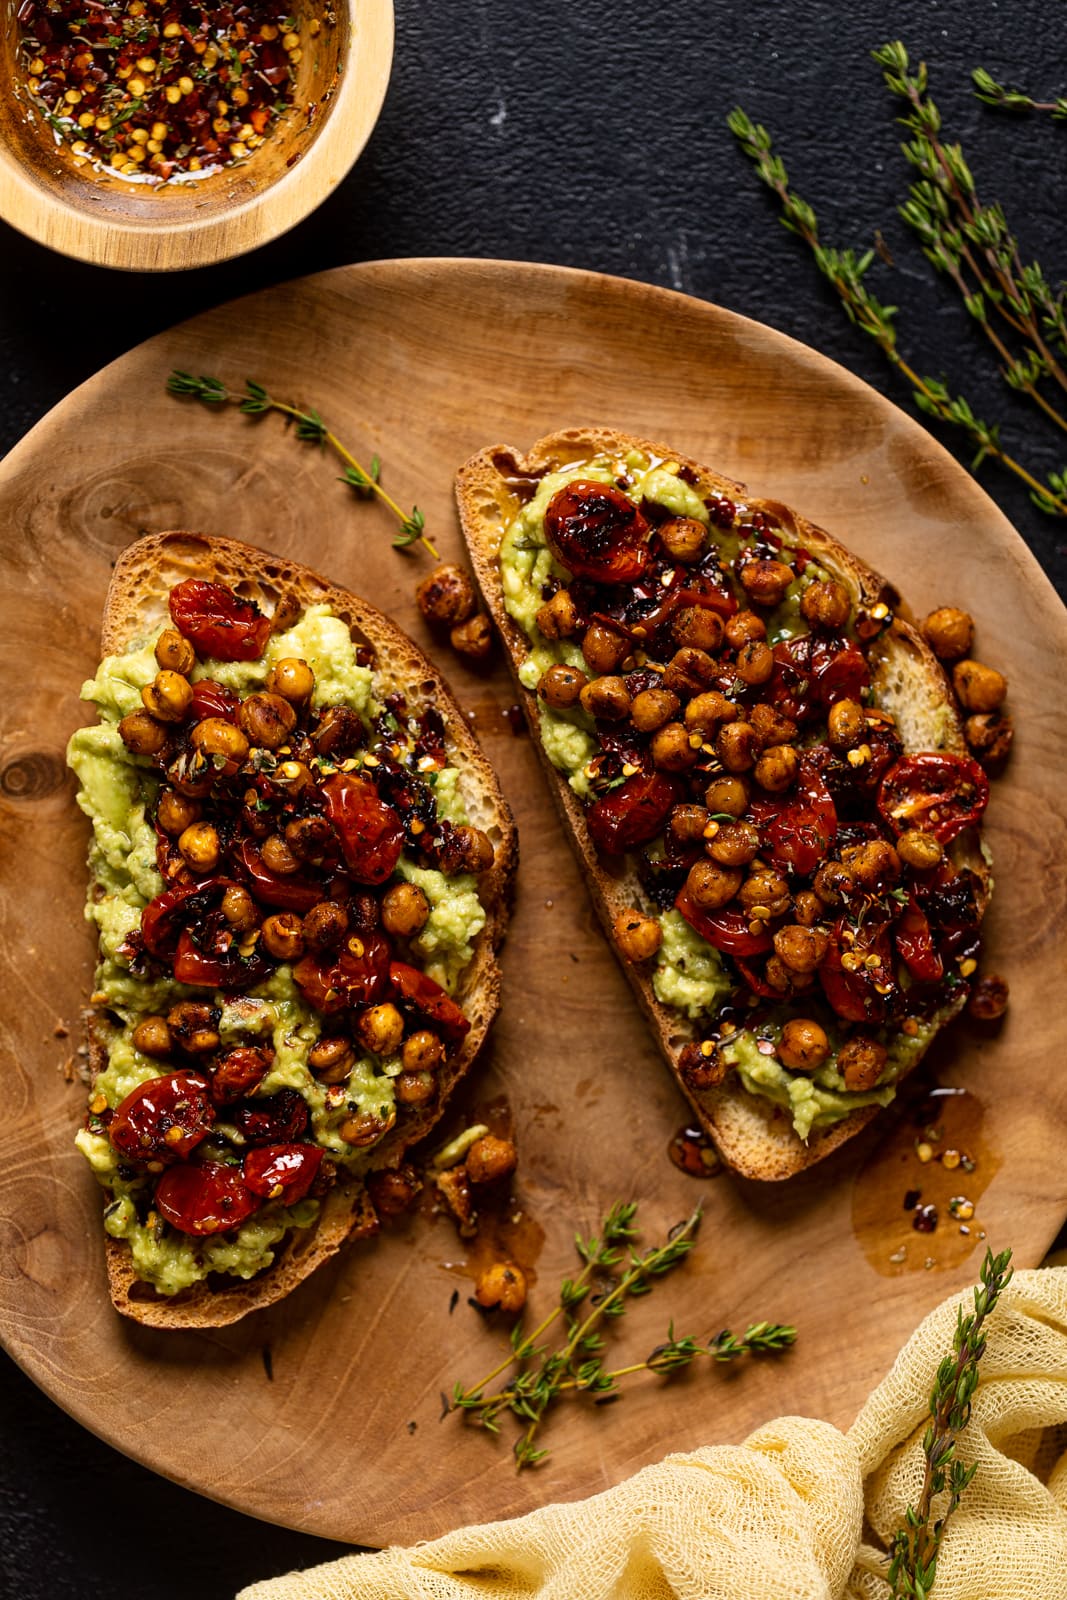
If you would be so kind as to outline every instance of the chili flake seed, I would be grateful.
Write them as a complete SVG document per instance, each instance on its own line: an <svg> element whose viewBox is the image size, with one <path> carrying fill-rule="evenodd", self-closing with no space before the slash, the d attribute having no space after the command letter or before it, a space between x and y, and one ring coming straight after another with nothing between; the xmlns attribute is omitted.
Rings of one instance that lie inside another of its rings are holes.
<svg viewBox="0 0 1067 1600"><path fill-rule="evenodd" d="M953 1196L949 1202L949 1209L952 1216L962 1221L968 1221L973 1218L975 1209L974 1203L964 1196Z"/></svg>
<svg viewBox="0 0 1067 1600"><path fill-rule="evenodd" d="M107 1098L103 1093L97 1093L92 1098L89 1109L95 1115L99 1116L107 1109L108 1105Z"/></svg>
<svg viewBox="0 0 1067 1600"><path fill-rule="evenodd" d="M628 762L623 764L622 771L624 777L633 777L639 770L637 766Z"/></svg>
<svg viewBox="0 0 1067 1600"><path fill-rule="evenodd" d="M715 1052L715 1043L711 1040L703 1040L700 1045L700 1052L703 1057L710 1058Z"/></svg>
<svg viewBox="0 0 1067 1600"><path fill-rule="evenodd" d="M960 1166L962 1158L961 1152L955 1149L948 1149L943 1152L941 1158L941 1162L944 1167L952 1170Z"/></svg>
<svg viewBox="0 0 1067 1600"><path fill-rule="evenodd" d="M967 958L960 963L960 974L965 978L972 976L977 969L977 961L973 958Z"/></svg>
<svg viewBox="0 0 1067 1600"><path fill-rule="evenodd" d="M347 947L350 953L357 957L362 957L365 952L365 946L363 940L355 935L349 939Z"/></svg>
<svg viewBox="0 0 1067 1600"><path fill-rule="evenodd" d="M933 1158L934 1152L932 1146L925 1141L921 1141L916 1146L916 1155L919 1161L925 1164L930 1162Z"/></svg>
<svg viewBox="0 0 1067 1600"><path fill-rule="evenodd" d="M880 621L885 619L889 614L889 607L885 604L880 602L872 608L871 613L872 617Z"/></svg>

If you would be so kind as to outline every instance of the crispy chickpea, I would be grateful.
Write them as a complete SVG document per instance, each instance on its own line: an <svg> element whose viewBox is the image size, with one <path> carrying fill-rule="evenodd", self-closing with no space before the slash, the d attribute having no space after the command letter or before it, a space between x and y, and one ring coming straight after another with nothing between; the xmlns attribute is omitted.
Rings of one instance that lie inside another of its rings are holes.
<svg viewBox="0 0 1067 1600"><path fill-rule="evenodd" d="M535 618L536 625L545 639L554 640L572 637L579 629L579 619L577 609L568 589L563 588L559 590L539 608Z"/></svg>
<svg viewBox="0 0 1067 1600"><path fill-rule="evenodd" d="M323 816L294 817L285 825L284 840L293 855L303 861L314 861L321 858L333 835L330 825Z"/></svg>
<svg viewBox="0 0 1067 1600"><path fill-rule="evenodd" d="M718 651L723 638L723 625L721 620L711 608L696 606L687 606L677 612L671 623L672 636L679 647L692 647L708 652Z"/></svg>
<svg viewBox="0 0 1067 1600"><path fill-rule="evenodd" d="M361 1042L368 1051L381 1055L391 1055L399 1050L403 1039L404 1025L403 1017L395 1005L387 1002L369 1008L360 1014L356 1024L356 1031Z"/></svg>
<svg viewBox="0 0 1067 1600"><path fill-rule="evenodd" d="M602 676L585 685L581 690L580 703L587 712L595 718L611 721L623 720L630 715L631 702L624 679L618 676Z"/></svg>
<svg viewBox="0 0 1067 1600"><path fill-rule="evenodd" d="M302 922L302 932L305 943L309 949L321 953L338 949L349 930L349 916L344 906L336 901L324 900L312 907L304 916Z"/></svg>
<svg viewBox="0 0 1067 1600"><path fill-rule="evenodd" d="M579 703L581 692L588 680L585 674L579 669L561 664L557 664L547 669L538 682L537 693L542 700L553 709L565 709Z"/></svg>
<svg viewBox="0 0 1067 1600"><path fill-rule="evenodd" d="M866 1091L874 1087L880 1077L885 1065L888 1054L886 1047L874 1039L857 1034L847 1041L838 1052L837 1065L849 1090Z"/></svg>
<svg viewBox="0 0 1067 1600"><path fill-rule="evenodd" d="M713 779L707 786L704 796L704 802L708 810L713 816L725 814L735 817L742 816L749 804L750 792L747 781L737 776L723 776Z"/></svg>
<svg viewBox="0 0 1067 1600"><path fill-rule="evenodd" d="M813 1072L823 1063L829 1053L829 1039L824 1029L816 1022L810 1019L792 1019L783 1027L777 1050L778 1057L784 1066L793 1070Z"/></svg>
<svg viewBox="0 0 1067 1600"><path fill-rule="evenodd" d="M754 771L755 780L763 788L772 793L782 793L795 783L799 768L799 756L794 746L784 744L767 747L757 760Z"/></svg>
<svg viewBox="0 0 1067 1600"><path fill-rule="evenodd" d="M797 973L807 973L815 971L822 963L827 953L829 941L827 933L823 930L794 923L783 926L774 934L774 948L777 955L790 970Z"/></svg>
<svg viewBox="0 0 1067 1600"><path fill-rule="evenodd" d="M686 727L707 739L713 737L721 725L736 720L738 714L736 706L720 691L707 691L694 697L685 707L684 718Z"/></svg>
<svg viewBox="0 0 1067 1600"><path fill-rule="evenodd" d="M691 745L689 732L682 723L672 722L659 729L652 737L650 747L653 762L657 769L677 773L685 771L695 765L699 751Z"/></svg>
<svg viewBox="0 0 1067 1600"><path fill-rule="evenodd" d="M802 927L810 928L823 919L824 907L818 896L812 890L802 890L794 896L793 915L797 923Z"/></svg>
<svg viewBox="0 0 1067 1600"><path fill-rule="evenodd" d="M855 881L863 888L870 889L897 883L901 875L901 861L895 848L886 841L877 839L846 848L842 853L842 862Z"/></svg>
<svg viewBox="0 0 1067 1600"><path fill-rule="evenodd" d="M636 963L650 959L658 952L662 943L662 927L657 919L646 915L635 909L628 909L619 913L614 919L613 930L616 946L626 961Z"/></svg>
<svg viewBox="0 0 1067 1600"><path fill-rule="evenodd" d="M314 1074L324 1083L333 1084L344 1081L350 1075L355 1059L350 1039L342 1036L324 1036L319 1039L308 1053L308 1064Z"/></svg>
<svg viewBox="0 0 1067 1600"><path fill-rule="evenodd" d="M237 885L230 885L224 891L221 903L222 914L229 925L237 932L246 932L258 926L259 916L255 901L247 890Z"/></svg>
<svg viewBox="0 0 1067 1600"><path fill-rule="evenodd" d="M597 674L613 674L632 649L628 639L602 623L595 622L586 630L581 647L584 658L590 670Z"/></svg>
<svg viewBox="0 0 1067 1600"><path fill-rule="evenodd" d="M739 721L722 726L716 741L716 751L723 766L731 773L742 773L752 768L757 757L758 743L755 730L749 722Z"/></svg>
<svg viewBox="0 0 1067 1600"><path fill-rule="evenodd" d="M297 857L284 837L274 834L264 839L260 848L260 853L264 864L270 872L283 876L293 874L298 870L300 863Z"/></svg>
<svg viewBox="0 0 1067 1600"><path fill-rule="evenodd" d="M827 731L828 741L832 748L843 750L851 748L860 742L866 732L866 719L862 705L856 701L846 698L838 701L829 709L827 720Z"/></svg>
<svg viewBox="0 0 1067 1600"><path fill-rule="evenodd" d="M994 712L1002 705L1007 693L1007 680L1000 672L972 659L965 659L954 665L952 673L953 688L962 706L969 712L980 713Z"/></svg>
<svg viewBox="0 0 1067 1600"><path fill-rule="evenodd" d="M675 715L681 703L677 695L665 688L649 688L638 693L633 699L630 709L631 722L639 732L650 733L661 727Z"/></svg>
<svg viewBox="0 0 1067 1600"><path fill-rule="evenodd" d="M186 829L199 820L202 810L200 803L171 789L164 789L160 794L156 814L157 825L166 833L173 837L184 833Z"/></svg>
<svg viewBox="0 0 1067 1600"><path fill-rule="evenodd" d="M740 887L739 896L742 906L749 912L761 906L767 909L772 917L787 913L790 905L789 884L785 877L773 869L764 868L753 872Z"/></svg>
<svg viewBox="0 0 1067 1600"><path fill-rule="evenodd" d="M497 1262L488 1267L477 1280L474 1297L484 1309L498 1308L507 1314L513 1314L521 1311L526 1302L527 1289L525 1276L520 1268L512 1262Z"/></svg>
<svg viewBox="0 0 1067 1600"><path fill-rule="evenodd" d="M1009 998L1009 990L1007 982L999 976L990 974L978 979L970 996L967 1008L970 1015L979 1021L990 1022L999 1020L1006 1010Z"/></svg>
<svg viewBox="0 0 1067 1600"><path fill-rule="evenodd" d="M227 764L233 763L233 771L247 758L249 751L249 740L239 728L222 718L210 717L198 723L192 730L191 739L194 746L206 756L218 756L224 758Z"/></svg>
<svg viewBox="0 0 1067 1600"><path fill-rule="evenodd" d="M141 696L145 709L158 720L167 723L178 723L184 720L192 703L192 687L187 678L180 673L162 669L151 683L142 689Z"/></svg>
<svg viewBox="0 0 1067 1600"><path fill-rule="evenodd" d="M692 564L699 560L706 546L707 530L698 519L687 517L675 517L661 524L657 531L665 552L674 560L686 564Z"/></svg>
<svg viewBox="0 0 1067 1600"><path fill-rule="evenodd" d="M830 908L836 908L855 893L857 885L856 881L848 869L838 861L829 861L824 863L817 869L812 882L813 890L822 904Z"/></svg>
<svg viewBox="0 0 1067 1600"><path fill-rule="evenodd" d="M1012 747L1014 731L1010 717L1001 711L992 713L977 713L966 718L964 732L970 749L983 765L993 767L1006 760Z"/></svg>
<svg viewBox="0 0 1067 1600"><path fill-rule="evenodd" d="M166 628L160 635L155 647L155 658L159 667L186 676L191 672L196 663L197 658L192 644L175 628Z"/></svg>
<svg viewBox="0 0 1067 1600"><path fill-rule="evenodd" d="M411 1072L404 1070L394 1081L396 1099L401 1105L416 1106L425 1104L435 1096L436 1088L432 1074L428 1071Z"/></svg>
<svg viewBox="0 0 1067 1600"><path fill-rule="evenodd" d="M266 687L269 692L295 704L299 704L309 699L314 688L315 676L307 661L302 658L286 657L278 660L271 668L267 678Z"/></svg>
<svg viewBox="0 0 1067 1600"><path fill-rule="evenodd" d="M922 624L922 632L936 655L941 661L954 661L967 655L973 643L974 633L974 621L967 612L954 607L941 607L930 613Z"/></svg>
<svg viewBox="0 0 1067 1600"><path fill-rule="evenodd" d="M759 854L760 844L758 830L749 822L739 821L720 826L719 831L706 844L707 854L719 864L730 868L748 865Z"/></svg>
<svg viewBox="0 0 1067 1600"><path fill-rule="evenodd" d="M698 1092L717 1086L725 1080L729 1067L715 1041L706 1040L699 1043L692 1042L684 1046L678 1058L678 1066L686 1086L691 1090Z"/></svg>
<svg viewBox="0 0 1067 1600"><path fill-rule="evenodd" d="M761 749L774 745L792 744L797 735L797 724L779 713L775 708L768 704L761 702L754 705L749 713L748 719L755 730Z"/></svg>
<svg viewBox="0 0 1067 1600"><path fill-rule="evenodd" d="M713 684L719 672L719 667L707 652L693 647L686 646L678 650L667 665L661 680L664 688L688 698Z"/></svg>
<svg viewBox="0 0 1067 1600"><path fill-rule="evenodd" d="M695 843L703 843L705 830L710 820L710 813L705 807L694 804L681 804L674 807L668 819L668 829L673 838L682 844Z"/></svg>
<svg viewBox="0 0 1067 1600"><path fill-rule="evenodd" d="M177 1003L169 1012L166 1021L173 1042L190 1054L207 1054L219 1049L220 1037L217 1027L218 1013L212 1006L202 1002L185 1001Z"/></svg>
<svg viewBox="0 0 1067 1600"><path fill-rule="evenodd" d="M701 909L708 910L719 909L735 897L742 885L742 875L739 871L725 867L709 859L698 860L690 869L686 881L686 888L693 900Z"/></svg>
<svg viewBox="0 0 1067 1600"><path fill-rule="evenodd" d="M261 928L261 941L268 954L278 961L293 962L299 960L305 950L301 918L293 912L278 912L266 918Z"/></svg>
<svg viewBox="0 0 1067 1600"><path fill-rule="evenodd" d="M492 841L484 831L471 826L459 825L453 829L453 843L458 854L459 870L478 875L487 871L492 867L495 859L495 850Z"/></svg>
<svg viewBox="0 0 1067 1600"><path fill-rule="evenodd" d="M465 621L473 612L475 605L474 587L470 577L463 569L452 563L443 563L426 576L417 586L415 591L418 608L428 622L450 626Z"/></svg>
<svg viewBox="0 0 1067 1600"><path fill-rule="evenodd" d="M419 933L427 922L430 912L429 902L423 890L411 883L397 883L386 890L381 903L381 922L386 931L395 936L412 937Z"/></svg>
<svg viewBox="0 0 1067 1600"><path fill-rule="evenodd" d="M896 848L900 859L915 871L927 871L938 865L944 854L942 845L934 836L919 829L909 829L898 838Z"/></svg>
<svg viewBox="0 0 1067 1600"><path fill-rule="evenodd" d="M725 623L725 639L732 649L740 651L747 642L764 640L766 636L766 624L757 614L749 610L740 610Z"/></svg>
<svg viewBox="0 0 1067 1600"><path fill-rule="evenodd" d="M214 871L218 864L221 850L220 838L215 827L208 822L195 822L183 830L178 839L178 848L187 865L196 873L208 873Z"/></svg>
<svg viewBox="0 0 1067 1600"><path fill-rule="evenodd" d="M404 1042L402 1052L402 1059L404 1071L411 1074L430 1073L440 1066L444 1059L445 1053L444 1046L440 1038L429 1030L423 1029L410 1034Z"/></svg>
<svg viewBox="0 0 1067 1600"><path fill-rule="evenodd" d="M474 1184L483 1184L497 1182L513 1173L517 1165L517 1149L512 1141L487 1134L476 1141L469 1149L465 1162L468 1176Z"/></svg>
<svg viewBox="0 0 1067 1600"><path fill-rule="evenodd" d="M820 628L832 632L838 632L846 626L851 612L851 604L848 591L843 584L831 580L811 582L804 590L800 602L801 613L812 628Z"/></svg>
<svg viewBox="0 0 1067 1600"><path fill-rule="evenodd" d="M144 1017L133 1031L132 1040L134 1047L143 1054L153 1057L167 1057L173 1048L170 1031L166 1018L158 1015Z"/></svg>
<svg viewBox="0 0 1067 1600"><path fill-rule="evenodd" d="M313 782L311 773L305 762L293 759L278 763L271 776L274 784L283 789L287 795L295 797Z"/></svg>
<svg viewBox="0 0 1067 1600"><path fill-rule="evenodd" d="M118 725L118 731L124 745L132 754L146 756L158 755L163 751L168 741L168 730L144 709L123 717Z"/></svg>
<svg viewBox="0 0 1067 1600"><path fill-rule="evenodd" d="M350 707L330 706L320 712L311 737L317 753L336 758L350 756L364 744L366 735L363 723L358 713Z"/></svg>
<svg viewBox="0 0 1067 1600"><path fill-rule="evenodd" d="M756 558L745 563L740 569L738 576L742 586L754 604L772 608L782 603L789 585L794 581L794 574L791 568L783 562L768 558Z"/></svg>
<svg viewBox="0 0 1067 1600"><path fill-rule="evenodd" d="M736 657L736 673L748 685L760 685L770 680L774 667L774 657L771 648L765 641L753 640L743 645Z"/></svg>
<svg viewBox="0 0 1067 1600"><path fill-rule="evenodd" d="M365 1181L375 1210L379 1217L396 1217L411 1209L422 1187L422 1182L410 1165L398 1170L389 1169L370 1173Z"/></svg>
<svg viewBox="0 0 1067 1600"><path fill-rule="evenodd" d="M764 965L764 977L766 982L783 996L791 997L812 987L815 981L814 974L800 973L788 967L777 954L771 954Z"/></svg>
<svg viewBox="0 0 1067 1600"><path fill-rule="evenodd" d="M492 627L488 616L483 613L479 613L464 622L453 627L449 634L449 641L453 650L471 661L483 661L487 659L492 649L493 639Z"/></svg>
<svg viewBox="0 0 1067 1600"><path fill-rule="evenodd" d="M296 711L288 699L272 693L256 693L248 696L241 702L237 714L237 723L251 745L271 750L275 750L285 743L296 724Z"/></svg>
<svg viewBox="0 0 1067 1600"><path fill-rule="evenodd" d="M342 1140L356 1148L367 1148L379 1142L395 1123L395 1115L383 1117L370 1112L362 1112L346 1118L339 1128L339 1133Z"/></svg>

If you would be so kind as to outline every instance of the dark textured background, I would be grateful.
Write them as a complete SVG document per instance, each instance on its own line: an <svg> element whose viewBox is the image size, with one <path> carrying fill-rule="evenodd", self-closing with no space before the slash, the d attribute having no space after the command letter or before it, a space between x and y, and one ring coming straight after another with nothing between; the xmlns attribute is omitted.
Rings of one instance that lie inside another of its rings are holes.
<svg viewBox="0 0 1067 1600"><path fill-rule="evenodd" d="M880 229L893 265L877 262L870 280L879 298L902 306L900 345L920 371L946 376L986 418L999 419L1011 451L1042 471L1067 463L1067 445L1000 384L979 332L925 262L894 210L907 185L892 108L866 51L893 35L931 64L933 90L952 136L961 138L984 195L1004 199L1028 259L1037 255L1053 280L1067 265L1062 223L1067 126L1007 118L982 108L969 93L969 69L979 64L1045 98L1067 90L1067 59L1044 0L789 1L675 0L651 7L634 0L398 0L394 75L379 125L358 167L322 209L289 235L246 259L178 276L116 275L53 256L0 224L0 449L6 450L73 386L128 347L186 316L253 288L348 261L408 255L476 255L558 262L660 283L718 302L807 341L907 406L907 390L845 319L801 247L778 225L770 196L758 187L723 125L736 101L775 132L797 188L817 207L826 243L866 247ZM0 1356L0 1587L27 1600L223 1600L244 1582L326 1558L340 1548L248 1520L157 1479L79 1429ZM1063 592L1067 589L1067 541L1062 524L1043 517L1008 476L988 465L981 477Z"/></svg>

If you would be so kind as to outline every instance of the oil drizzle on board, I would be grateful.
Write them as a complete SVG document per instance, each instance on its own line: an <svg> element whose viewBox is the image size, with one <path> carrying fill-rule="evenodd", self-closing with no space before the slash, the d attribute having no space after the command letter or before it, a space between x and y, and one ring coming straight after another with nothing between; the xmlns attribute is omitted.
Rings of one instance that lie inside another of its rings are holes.
<svg viewBox="0 0 1067 1600"><path fill-rule="evenodd" d="M465 1277L475 1283L496 1262L511 1262L520 1268L529 1288L537 1281L536 1264L545 1241L545 1230L516 1197L513 1180L502 1185L487 1185L477 1198L475 1232L463 1238L441 1195L429 1181L424 1194L424 1208L430 1216L449 1220L455 1232L456 1249L450 1249L441 1264L446 1271ZM501 1139L515 1140L514 1117L505 1096L475 1105L464 1117L466 1124L481 1123L488 1127L490 1133ZM523 1153L519 1147L519 1171Z"/></svg>
<svg viewBox="0 0 1067 1600"><path fill-rule="evenodd" d="M852 1229L870 1265L882 1276L893 1277L916 1271L945 1269L960 1265L986 1238L981 1215L981 1197L1001 1164L984 1124L984 1106L972 1092L956 1085L926 1086L901 1101L891 1126L855 1176L852 1197Z"/></svg>

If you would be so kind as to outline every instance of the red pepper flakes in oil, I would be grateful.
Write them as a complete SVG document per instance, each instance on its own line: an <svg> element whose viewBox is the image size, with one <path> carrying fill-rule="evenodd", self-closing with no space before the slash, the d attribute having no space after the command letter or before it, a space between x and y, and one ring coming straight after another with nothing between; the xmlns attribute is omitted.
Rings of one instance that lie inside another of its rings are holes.
<svg viewBox="0 0 1067 1600"><path fill-rule="evenodd" d="M18 63L30 99L60 139L70 145L75 162L150 185L211 174L248 157L262 144L293 99L296 69L306 44L321 31L321 20L298 21L276 0L201 6L161 0L22 0L17 16L20 27Z"/></svg>

